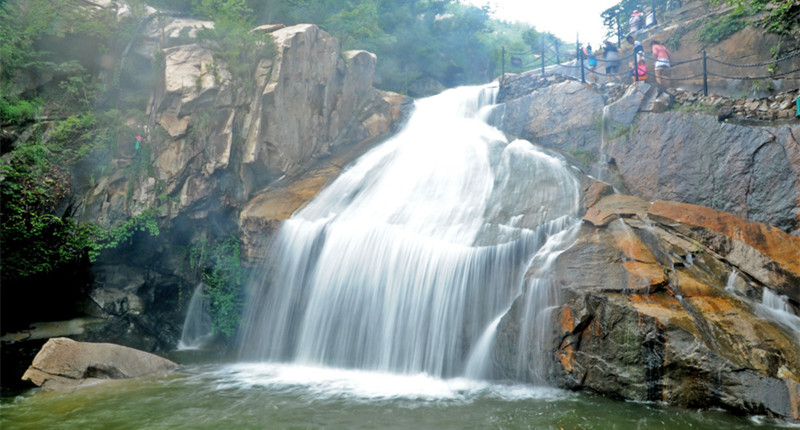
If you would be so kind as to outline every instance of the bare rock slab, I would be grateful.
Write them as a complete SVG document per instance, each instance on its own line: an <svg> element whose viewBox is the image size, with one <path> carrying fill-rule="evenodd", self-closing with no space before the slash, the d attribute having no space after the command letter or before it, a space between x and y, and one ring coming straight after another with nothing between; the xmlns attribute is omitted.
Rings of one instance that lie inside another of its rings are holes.
<svg viewBox="0 0 800 430"><path fill-rule="evenodd" d="M123 379L167 374L177 369L178 365L171 361L153 354L127 347L108 343L97 343L79 342L66 338L51 338L43 346L22 378L47 390L58 391L70 391L80 386L92 384L112 379Z"/></svg>

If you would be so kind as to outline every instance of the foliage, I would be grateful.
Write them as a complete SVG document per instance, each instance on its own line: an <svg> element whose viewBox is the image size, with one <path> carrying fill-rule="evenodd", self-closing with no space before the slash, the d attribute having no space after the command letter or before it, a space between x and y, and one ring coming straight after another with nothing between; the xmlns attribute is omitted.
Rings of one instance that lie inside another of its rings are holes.
<svg viewBox="0 0 800 430"><path fill-rule="evenodd" d="M607 9L601 13L604 25L607 30L606 38L619 37L624 38L624 36L630 32L630 26L629 19L634 11L639 9L642 13L650 10L650 7L642 7L642 4L664 10L667 0L657 0L644 3L639 0L621 0L618 4Z"/></svg>
<svg viewBox="0 0 800 430"><path fill-rule="evenodd" d="M783 0L785 1L772 0L773 5L770 12L760 23L766 31L781 34L787 34L794 30L800 22L800 4L795 0Z"/></svg>
<svg viewBox="0 0 800 430"><path fill-rule="evenodd" d="M244 302L242 287L242 275L243 271L240 254L240 243L237 237L232 236L210 247L207 239L202 239L189 250L190 265L193 269L200 270L202 280L204 284L204 296L209 304L209 312L211 316L213 329L216 334L221 334L227 339L231 339L235 334L239 326Z"/></svg>
<svg viewBox="0 0 800 430"><path fill-rule="evenodd" d="M721 41L744 28L747 24L744 10L739 10L732 13L709 19L702 28L698 29L697 36L698 41L708 44L717 43Z"/></svg>
<svg viewBox="0 0 800 430"><path fill-rule="evenodd" d="M90 113L71 116L56 123L49 132L44 132L42 125L34 126L36 131L30 140L19 144L6 156L7 160L0 168L1 177L0 182L0 236L3 247L2 278L6 280L19 279L56 269L61 266L78 262L85 258L93 261L101 250L115 247L132 236L135 231L146 231L152 235L158 234L153 212L148 210L114 230L105 231L93 223L78 224L73 218L67 203L71 188L72 176L69 168L99 150L109 150L109 142L120 133L119 112L110 111L100 117Z"/></svg>
<svg viewBox="0 0 800 430"><path fill-rule="evenodd" d="M96 245L90 252L90 257L93 261L100 250L105 249L115 248L124 243L130 243L137 232L144 232L148 234L152 237L156 237L161 233L155 215L156 213L154 209L148 209L134 216L121 225L107 232L102 233L99 238Z"/></svg>
<svg viewBox="0 0 800 430"><path fill-rule="evenodd" d="M710 0L711 4L717 6L724 3L734 7L732 12L712 22L707 23L703 30L703 37L698 36L701 41L708 42L715 42L723 39L727 35L739 30L751 22L744 17L751 17L766 9L767 13L751 23L763 28L768 32L786 35L793 31L800 22L800 3L794 0ZM718 29L711 28L715 25L722 27Z"/></svg>
<svg viewBox="0 0 800 430"><path fill-rule="evenodd" d="M34 120L41 107L42 103L41 99L25 100L23 99L0 97L0 125L20 125Z"/></svg>
<svg viewBox="0 0 800 430"><path fill-rule="evenodd" d="M96 229L92 226L80 226L67 217L61 218L53 215L56 205L69 194L68 181L64 178L69 176L63 167L51 160L48 148L38 143L18 147L10 158L10 162L0 167L3 179L0 183L0 241L3 247L2 269L1 274L4 281L18 279L48 271L81 258L92 243Z"/></svg>
<svg viewBox="0 0 800 430"><path fill-rule="evenodd" d="M676 28L669 37L664 43L669 49L674 51L679 49L681 43L681 39L688 33L696 29L700 25L700 21L695 21L688 24L683 24Z"/></svg>
<svg viewBox="0 0 800 430"><path fill-rule="evenodd" d="M85 9L76 7L77 2L73 0L9 0L0 5L0 43L0 80L4 93L11 93L15 86L15 77L22 72L33 74L44 72L55 72L58 78L69 78L75 75L80 76L85 72L81 66L74 61L63 62L59 63L55 54L38 49L38 42L47 36L59 38L64 37L66 29L77 34L82 34L99 42L96 49L103 51L108 49L108 42L119 28L114 25L115 20L108 17L90 16L85 13ZM86 82L71 82L67 88L80 91L72 96L81 96L86 94L78 85Z"/></svg>

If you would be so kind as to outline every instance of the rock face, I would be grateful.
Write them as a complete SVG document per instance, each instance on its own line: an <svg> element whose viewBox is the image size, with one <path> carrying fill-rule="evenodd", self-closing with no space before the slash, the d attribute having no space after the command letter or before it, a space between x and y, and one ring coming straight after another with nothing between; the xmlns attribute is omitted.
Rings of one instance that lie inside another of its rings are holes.
<svg viewBox="0 0 800 430"><path fill-rule="evenodd" d="M767 223L789 232L795 232L800 226L800 144L797 139L800 134L800 126L751 127L718 122L714 116L672 112L659 114L641 113L636 121L630 123L630 131L608 142L605 151L615 162L619 172L630 192L647 200L662 199L697 204L732 213L746 219Z"/></svg>
<svg viewBox="0 0 800 430"><path fill-rule="evenodd" d="M502 130L510 135L569 153L591 171L623 190L647 200L667 200L701 205L731 213L748 220L766 223L800 236L800 128L797 124L753 126L719 121L716 114L671 111L661 112L670 101L646 83L629 86L626 92L606 106L603 101L612 97L598 92L590 85L567 81L543 88L539 86L531 93L506 101L502 121L496 121ZM515 86L525 87L516 81Z"/></svg>
<svg viewBox="0 0 800 430"><path fill-rule="evenodd" d="M577 151L598 152L601 141L601 130L599 126L604 104L602 97L587 86L574 81L565 81L536 91L520 98L507 101L502 112L503 118L501 128L507 135L522 138L540 145L564 151Z"/></svg>
<svg viewBox="0 0 800 430"><path fill-rule="evenodd" d="M559 255L547 278L559 298L559 307L550 314L551 341L545 342L544 364L531 364L530 369L546 369L543 380L564 388L588 390L634 401L661 401L687 407L720 407L740 412L767 414L795 421L800 419L800 330L773 319L761 303L761 295L772 293L794 296L800 292L796 279L800 257L800 239L763 224L746 222L731 215L699 206L659 201L652 204L634 197L615 194L603 198L589 208L574 245ZM520 325L516 304L499 325L496 361L503 375L513 375L517 355L530 352L516 350L516 332ZM534 381L543 376L532 372L522 377Z"/></svg>
<svg viewBox="0 0 800 430"><path fill-rule="evenodd" d="M630 85L623 91L555 80L546 88L539 77L535 86L515 80L506 97L501 128L508 133L567 153L594 174L632 195L610 193L610 186L597 183L584 187L583 203L585 214L573 246L558 255L550 269L530 268L527 292L517 300L498 326L494 359L499 378L515 378L638 401L660 401L687 407L718 407L741 413L765 414L796 422L800 419L800 191L799 126L783 123L752 126L691 105L679 112L668 108L676 100L646 84ZM549 287L551 310L545 312L546 323L534 333L520 333L530 296L541 300L543 286ZM769 307L770 298L780 297L781 310ZM520 357L535 357L542 362L520 363Z"/></svg>
<svg viewBox="0 0 800 430"><path fill-rule="evenodd" d="M558 256L548 278L559 297L560 308L551 314L551 344L545 344L546 380L558 386L573 389L587 389L615 397L643 401L661 401L688 407L720 407L741 412L768 414L795 421L800 419L800 328L773 320L761 301L763 294L786 295L797 311L800 239L777 229L700 206L660 201L652 203L630 196L614 194L603 198L589 208L575 244ZM498 351L513 350L518 323L510 312L498 327ZM513 373L513 358L500 354L495 360L504 366L503 374Z"/></svg>
<svg viewBox="0 0 800 430"><path fill-rule="evenodd" d="M52 338L45 343L22 378L47 390L62 391L69 391L84 385L94 384L109 379L122 379L167 374L177 369L178 365L170 361L152 354L122 346L104 343L91 343L77 342L67 338Z"/></svg>
<svg viewBox="0 0 800 430"><path fill-rule="evenodd" d="M213 28L213 23L187 19L160 19L149 20L128 63L150 64L158 86L136 89L150 94L147 122L131 121L128 125L145 137L141 149L135 149L133 140L121 143L113 164L123 168L143 163L149 167L145 173L136 175L120 170L99 180L83 199L79 213L82 219L116 224L149 208L157 208L168 219L183 217L202 219L209 216L209 211L236 209L281 175L297 176L312 160L327 156L335 148L377 138L388 133L397 117L399 98L372 88L372 80L376 59L373 54L363 51L341 52L337 40L314 25L260 27L254 34L262 35L261 44L273 44L275 48L256 51L262 56L247 60L254 64L249 76L234 76L219 56L215 45L197 36L199 30Z"/></svg>

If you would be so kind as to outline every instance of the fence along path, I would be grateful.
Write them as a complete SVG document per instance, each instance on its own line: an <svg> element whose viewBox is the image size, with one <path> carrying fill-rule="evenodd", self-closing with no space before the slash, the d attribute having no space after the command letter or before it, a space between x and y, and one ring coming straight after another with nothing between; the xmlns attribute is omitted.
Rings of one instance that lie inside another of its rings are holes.
<svg viewBox="0 0 800 430"><path fill-rule="evenodd" d="M780 58L765 62L746 64L738 64L707 56L706 51L702 51L701 56L685 60L671 62L670 74L661 78L670 82L691 81L703 78L703 94L708 96L708 76L725 79L746 80L779 79L800 72L800 67L782 71L780 65L785 64L800 54L800 48ZM548 53L543 46L539 53L533 50L522 52L506 51L503 46L502 63L502 76L505 76L505 58L508 53L511 57L511 64L518 68L530 67L538 63L540 65L542 74L546 74L546 69L558 73L560 68L578 70L582 82L586 82L586 75L592 75L615 79L623 78L630 71L626 66L618 68L619 72L607 74L600 71L613 62L621 66L633 61L634 57L633 52L616 60L606 60L597 56L598 66L593 70L589 69L583 51L577 42L578 47L575 59L562 64L558 57L550 66L546 66ZM751 69L761 67L767 68L766 72L741 74L731 74L731 69ZM519 57L534 56L529 62L523 63ZM645 52L645 59L654 62L655 58ZM684 72L675 77L676 69ZM701 63L696 67L690 67L695 63Z"/></svg>

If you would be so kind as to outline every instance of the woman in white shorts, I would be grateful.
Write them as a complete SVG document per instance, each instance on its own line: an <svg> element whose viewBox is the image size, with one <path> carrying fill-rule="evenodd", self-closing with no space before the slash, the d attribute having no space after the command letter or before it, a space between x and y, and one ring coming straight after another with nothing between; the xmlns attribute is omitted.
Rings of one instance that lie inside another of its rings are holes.
<svg viewBox="0 0 800 430"><path fill-rule="evenodd" d="M653 40L650 45L651 45L652 53L655 58L655 73L656 81L660 87L664 85L662 79L668 79L668 72L671 66L671 53L666 47L657 40Z"/></svg>

